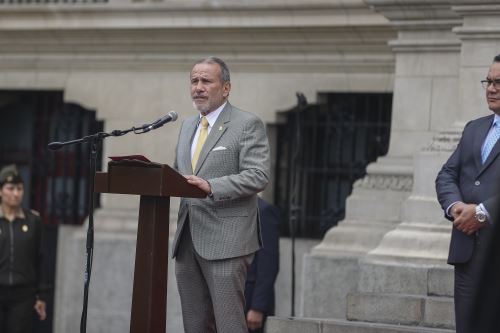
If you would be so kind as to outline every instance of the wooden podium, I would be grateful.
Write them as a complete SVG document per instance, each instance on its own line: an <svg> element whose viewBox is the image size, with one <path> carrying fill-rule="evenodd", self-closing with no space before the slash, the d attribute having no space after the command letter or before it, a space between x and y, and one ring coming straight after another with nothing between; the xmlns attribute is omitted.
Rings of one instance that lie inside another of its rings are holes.
<svg viewBox="0 0 500 333"><path fill-rule="evenodd" d="M170 197L185 197L202 198L206 196L204 192L195 186L188 184L185 178L167 165L129 161L127 162L109 162L108 167L108 173L97 172L95 180L95 192L140 195L140 203L136 251L131 316L130 333L166 333L166 310L168 267L169 227L169 211Z"/></svg>

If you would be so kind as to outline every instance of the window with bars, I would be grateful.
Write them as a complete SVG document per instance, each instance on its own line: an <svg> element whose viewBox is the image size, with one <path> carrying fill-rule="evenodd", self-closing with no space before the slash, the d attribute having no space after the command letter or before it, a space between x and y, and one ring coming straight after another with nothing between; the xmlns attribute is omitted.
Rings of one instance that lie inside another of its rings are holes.
<svg viewBox="0 0 500 333"><path fill-rule="evenodd" d="M25 191L24 206L34 209L40 212L44 224L82 224L88 214L88 180L89 148L87 144L69 146L55 152L47 150L47 144L53 141L66 141L78 138L102 130L103 122L96 120L96 111L88 110L76 104L64 103L62 92L46 91L0 91L0 116L3 120L0 126L0 166L13 163L17 164L25 181Z"/></svg>
<svg viewBox="0 0 500 333"><path fill-rule="evenodd" d="M335 225L345 217L345 199L351 194L353 183L365 175L367 165L388 152L392 102L392 93L323 93L318 96L318 103L299 106L287 111L279 113L279 125L277 125L277 150L275 188L275 202L285 213L286 217L281 228L281 234L288 237L293 230L296 237L311 238L322 238L327 230Z"/></svg>

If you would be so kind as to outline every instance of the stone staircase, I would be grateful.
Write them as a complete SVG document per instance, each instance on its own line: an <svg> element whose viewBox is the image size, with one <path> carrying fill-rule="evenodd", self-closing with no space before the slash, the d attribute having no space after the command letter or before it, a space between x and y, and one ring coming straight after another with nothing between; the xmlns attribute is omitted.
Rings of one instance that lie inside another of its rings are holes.
<svg viewBox="0 0 500 333"><path fill-rule="evenodd" d="M359 322L347 321L347 320L300 318L284 318L272 317L268 319L265 332L268 333L453 333L455 330L398 325Z"/></svg>
<svg viewBox="0 0 500 333"><path fill-rule="evenodd" d="M348 295L347 304L347 319L351 321L357 321L411 326L415 326L433 328L446 328L450 329L454 327L454 322L453 299L449 297L430 297L410 295L357 293Z"/></svg>
<svg viewBox="0 0 500 333"><path fill-rule="evenodd" d="M358 290L348 293L346 299L346 319L302 318L269 318L266 328L266 333L365 333L380 333L427 332L431 333L448 332L454 332L453 273L453 269L448 266L389 265L385 264L360 261L361 271L358 284Z"/></svg>
<svg viewBox="0 0 500 333"><path fill-rule="evenodd" d="M362 261L360 278L357 291L349 293L346 301L347 305L346 318L352 321L357 321L437 328L454 329L453 270L448 266L425 266L375 263Z"/></svg>

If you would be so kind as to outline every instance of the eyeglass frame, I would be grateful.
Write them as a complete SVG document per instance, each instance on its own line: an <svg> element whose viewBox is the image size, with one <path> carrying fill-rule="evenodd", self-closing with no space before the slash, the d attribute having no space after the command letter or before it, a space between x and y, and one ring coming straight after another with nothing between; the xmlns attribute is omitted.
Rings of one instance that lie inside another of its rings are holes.
<svg viewBox="0 0 500 333"><path fill-rule="evenodd" d="M494 89L500 89L500 79L493 80L487 79L486 80L482 80L480 81L483 88L486 89L488 89L492 84Z"/></svg>

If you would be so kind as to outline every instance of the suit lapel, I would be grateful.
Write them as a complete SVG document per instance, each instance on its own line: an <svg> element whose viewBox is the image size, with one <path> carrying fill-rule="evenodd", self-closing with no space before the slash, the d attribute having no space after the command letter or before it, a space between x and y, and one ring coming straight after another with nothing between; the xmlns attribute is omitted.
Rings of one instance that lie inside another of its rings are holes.
<svg viewBox="0 0 500 333"><path fill-rule="evenodd" d="M481 169L480 172L481 173L487 168L491 165L491 164L497 157L500 153L500 140L498 140L495 145L492 149L486 160Z"/></svg>
<svg viewBox="0 0 500 333"><path fill-rule="evenodd" d="M203 165L209 153L210 152L226 130L227 129L227 125L230 121L232 107L228 101L226 105L218 117L208 136L206 141L200 153L197 164L194 174L197 175L200 169Z"/></svg>
<svg viewBox="0 0 500 333"><path fill-rule="evenodd" d="M484 142L492 124L493 120L493 116L485 118L484 122L480 125L479 134L476 139L479 143L479 149L475 145L474 149L479 151L479 166L478 170L479 170L478 176L488 167L500 152L500 146L498 141L491 151L486 160L484 164L482 163L481 154L482 146Z"/></svg>
<svg viewBox="0 0 500 333"><path fill-rule="evenodd" d="M482 144L483 144L491 124L490 119L490 117L484 119L484 120L479 126L478 130L477 135L475 135L473 146L473 155L477 170L481 170L483 168L482 157L481 158Z"/></svg>

